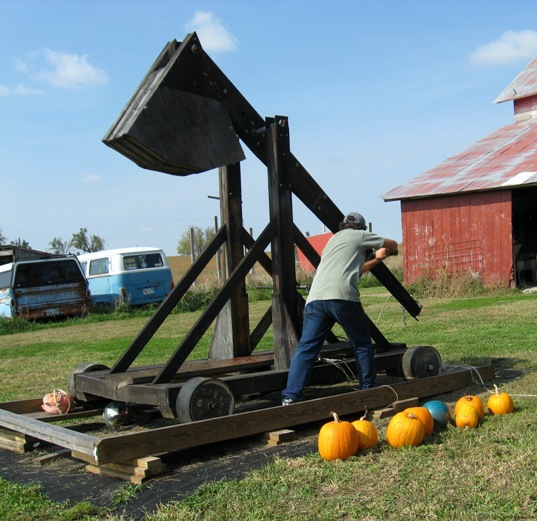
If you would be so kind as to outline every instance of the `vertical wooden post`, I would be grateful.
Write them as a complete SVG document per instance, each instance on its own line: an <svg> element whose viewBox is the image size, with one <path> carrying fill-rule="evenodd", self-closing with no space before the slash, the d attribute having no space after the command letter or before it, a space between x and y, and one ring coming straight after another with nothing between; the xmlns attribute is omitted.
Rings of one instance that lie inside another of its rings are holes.
<svg viewBox="0 0 537 521"><path fill-rule="evenodd" d="M216 359L225 359L250 355L250 340L248 299L246 291L246 283L244 279L234 292L218 316L209 354L209 358ZM243 225L242 218L242 195L240 163L219 168L221 221L223 226L227 227L227 240L225 244L224 270L225 274L224 279L228 278L245 255L241 238Z"/></svg>
<svg viewBox="0 0 537 521"><path fill-rule="evenodd" d="M297 304L295 256L293 233L292 192L290 184L290 167L289 162L291 158L290 147L288 118L280 116L273 118L266 118L266 128L269 186L269 200L271 219L276 222L276 233L272 243L273 289L273 298L272 302L275 366L276 370L284 370L288 368L298 341L299 332L301 328Z"/></svg>

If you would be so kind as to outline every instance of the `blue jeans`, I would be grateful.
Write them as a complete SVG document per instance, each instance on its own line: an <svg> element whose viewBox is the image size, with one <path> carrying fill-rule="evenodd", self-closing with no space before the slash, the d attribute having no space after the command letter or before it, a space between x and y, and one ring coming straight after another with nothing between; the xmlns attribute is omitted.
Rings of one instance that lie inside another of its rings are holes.
<svg viewBox="0 0 537 521"><path fill-rule="evenodd" d="M302 334L289 368L287 386L283 391L283 397L298 401L304 400L302 392L309 378L327 336L336 322L340 324L347 336L350 343L354 350L359 385L359 389L368 389L375 385L375 368L374 351L365 313L360 302L340 300L319 300L308 303L304 310L304 318Z"/></svg>

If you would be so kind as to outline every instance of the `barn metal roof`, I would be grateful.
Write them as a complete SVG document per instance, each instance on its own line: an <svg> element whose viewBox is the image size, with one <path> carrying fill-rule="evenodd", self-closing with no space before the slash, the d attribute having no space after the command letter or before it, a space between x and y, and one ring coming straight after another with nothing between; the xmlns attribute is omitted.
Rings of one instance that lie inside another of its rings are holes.
<svg viewBox="0 0 537 521"><path fill-rule="evenodd" d="M412 180L389 191L382 196L385 201L478 191L498 189L517 186L537 184L537 119L531 119L509 125L499 129L462 152L448 159L436 167L416 177Z"/></svg>
<svg viewBox="0 0 537 521"><path fill-rule="evenodd" d="M495 101L496 103L528 97L537 93L537 57L502 91Z"/></svg>
<svg viewBox="0 0 537 521"><path fill-rule="evenodd" d="M505 189L509 187L537 184L537 119L530 117L499 129L477 142L467 149L404 184L389 191L382 196L385 201L434 196L489 190ZM537 96L537 57L508 85L496 99L497 103L505 101Z"/></svg>

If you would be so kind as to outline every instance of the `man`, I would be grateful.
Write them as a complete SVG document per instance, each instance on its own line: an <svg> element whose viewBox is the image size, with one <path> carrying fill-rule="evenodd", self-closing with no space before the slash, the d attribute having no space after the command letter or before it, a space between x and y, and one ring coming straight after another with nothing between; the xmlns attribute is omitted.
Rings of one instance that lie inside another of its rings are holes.
<svg viewBox="0 0 537 521"><path fill-rule="evenodd" d="M282 394L282 404L287 405L304 400L303 391L326 338L336 322L340 324L354 349L359 389L368 389L375 386L375 374L374 351L365 313L361 305L358 287L360 275L372 268L391 254L396 254L398 246L396 241L382 237L367 231L365 220L361 214L352 211L339 226L340 230L329 240L325 247L306 302L302 335L290 365L287 384ZM373 259L366 260L367 250L376 250Z"/></svg>

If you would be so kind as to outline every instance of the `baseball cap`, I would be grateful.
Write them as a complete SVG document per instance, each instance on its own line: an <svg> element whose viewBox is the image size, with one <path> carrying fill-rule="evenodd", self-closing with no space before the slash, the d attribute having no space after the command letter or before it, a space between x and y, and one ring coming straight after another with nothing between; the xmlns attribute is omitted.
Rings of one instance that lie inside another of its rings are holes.
<svg viewBox="0 0 537 521"><path fill-rule="evenodd" d="M344 220L345 223L348 223L355 224L361 227L366 228L366 223L365 219L360 213L356 212L352 212L348 214L347 214Z"/></svg>

